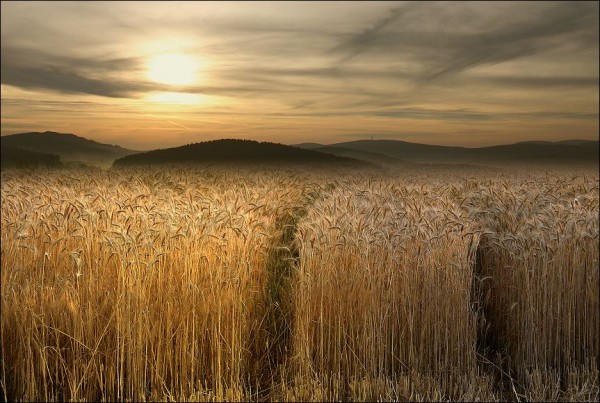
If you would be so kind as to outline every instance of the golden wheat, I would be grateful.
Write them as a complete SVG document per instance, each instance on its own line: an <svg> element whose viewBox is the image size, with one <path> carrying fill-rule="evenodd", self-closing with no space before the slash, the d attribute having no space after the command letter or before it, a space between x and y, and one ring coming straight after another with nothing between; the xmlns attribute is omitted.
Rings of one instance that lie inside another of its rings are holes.
<svg viewBox="0 0 600 403"><path fill-rule="evenodd" d="M598 298L598 176L596 172L549 173L545 168L524 173L429 166L426 170L353 172L306 170L241 169L236 167L51 171L2 171L0 390L5 399L58 401L241 400L321 401L326 400L598 400L599 319Z"/></svg>

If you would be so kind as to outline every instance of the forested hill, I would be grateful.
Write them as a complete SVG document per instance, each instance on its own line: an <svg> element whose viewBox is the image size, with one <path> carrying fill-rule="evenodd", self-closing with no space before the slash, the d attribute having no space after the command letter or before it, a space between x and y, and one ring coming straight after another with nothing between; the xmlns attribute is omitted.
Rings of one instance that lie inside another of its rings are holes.
<svg viewBox="0 0 600 403"><path fill-rule="evenodd" d="M239 163L312 163L355 165L371 165L363 161L300 148L276 143L233 139L224 139L185 145L178 147L148 151L123 157L116 160L112 166L142 165L216 162Z"/></svg>

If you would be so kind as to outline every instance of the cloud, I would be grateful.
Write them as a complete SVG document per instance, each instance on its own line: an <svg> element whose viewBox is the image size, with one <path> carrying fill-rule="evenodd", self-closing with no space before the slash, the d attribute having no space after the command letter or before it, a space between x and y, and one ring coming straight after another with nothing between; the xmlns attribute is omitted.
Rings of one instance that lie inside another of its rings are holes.
<svg viewBox="0 0 600 403"><path fill-rule="evenodd" d="M475 122L510 121L529 121L575 119L576 120L596 120L600 117L598 113L569 112L559 111L504 112L484 111L463 108L461 109L439 109L412 107L406 108L396 108L384 110L373 110L365 109L349 111L341 110L319 111L307 113L297 112L299 113L289 112L266 114L266 116L274 116L306 117L310 116L329 117L349 117L354 116L377 117L383 117L414 120L427 120L445 122Z"/></svg>
<svg viewBox="0 0 600 403"><path fill-rule="evenodd" d="M72 70L50 66L46 67L30 67L24 66L2 65L2 83L28 89L38 89L53 90L65 93L80 93L119 98L130 97L137 92L147 90L152 87L146 85L129 82L107 81L89 78L80 75Z"/></svg>
<svg viewBox="0 0 600 403"><path fill-rule="evenodd" d="M562 2L546 4L514 3L505 5L501 8L497 5L437 2L424 4L412 3L390 9L387 16L382 18L366 29L357 32L331 49L334 54L342 53L341 64L367 52L370 60L382 63L391 63L395 60L400 70L413 76L414 81L424 84L483 65L492 65L563 48L568 48L571 56L589 58L588 52L598 50L598 4L594 2ZM573 59L564 61L570 63Z"/></svg>
<svg viewBox="0 0 600 403"><path fill-rule="evenodd" d="M570 34L588 28L595 28L597 33L598 19L594 4L574 3L559 3L539 14L537 18L514 24L509 24L501 28L466 36L462 40L456 41L442 61L442 65L437 67L430 73L423 76L421 80L428 81L452 74L456 74L483 64L493 64L511 60L522 57L529 57L544 50L560 46L571 38Z"/></svg>
<svg viewBox="0 0 600 403"><path fill-rule="evenodd" d="M81 93L108 97L121 98L133 97L138 93L161 89L163 86L150 83L130 80L120 80L109 78L108 74L135 68L139 65L138 61L132 58L104 59L78 58L52 55L25 49L20 49L9 46L3 46L1 61L1 83L27 89L35 89L52 90L65 93ZM90 75L101 76L96 78L85 75L82 71L87 71Z"/></svg>
<svg viewBox="0 0 600 403"><path fill-rule="evenodd" d="M126 5L120 5L110 12L87 6L65 5L63 12L81 19L91 14L100 16L93 26L105 28L113 17L119 32L148 32L149 22L158 22L163 14L169 13L156 28L160 32L173 30L202 39L195 50L227 59L213 71L213 82L190 89L195 92L239 97L256 96L280 99L282 94L296 94L304 99L288 99L292 107L315 105L319 103L313 96L320 94L380 97L389 97L390 93L402 96L414 96L415 85L428 85L482 65L496 64L567 46L584 48L583 53L597 50L597 3L519 4L494 5L408 2L382 9L380 4L359 10L365 15L347 12L354 25L363 27L348 34L349 25L341 24L339 29L347 33L337 33L334 25L318 30L319 23L331 19L343 9L331 4L303 6L292 4L261 11L253 20L243 14L244 8L227 8L230 12L199 12L199 8L182 3L173 11L160 8L136 14L125 25L119 15L133 11ZM77 49L47 49L43 51L17 45L16 28L26 39L28 34L15 22L13 32L3 29L2 64L2 82L23 88L36 88L71 93L86 93L110 97L135 97L141 93L165 89L159 85L138 79L143 60L139 54L130 56L82 57L74 54ZM582 77L567 71L558 80L505 75L501 78L466 77L473 83L487 86L496 84L539 88L562 87L582 87L587 83L593 83L594 77ZM31 30L38 42L44 32L51 34L60 28L58 24L38 21ZM566 63L591 58L573 48ZM349 66L346 62L359 58L362 64ZM48 35L51 42L64 35ZM365 69L366 53L372 62ZM287 7L295 13L284 13ZM330 13L318 13L321 9ZM114 36L106 32L107 38Z"/></svg>
<svg viewBox="0 0 600 403"><path fill-rule="evenodd" d="M370 45L376 41L381 33L386 27L405 16L418 5L418 2L413 2L389 9L388 15L380 19L371 26L352 36L347 40L330 50L333 52L340 52L347 53L339 60L339 65L352 59L360 54L367 49Z"/></svg>
<svg viewBox="0 0 600 403"><path fill-rule="evenodd" d="M578 77L556 76L541 77L537 76L489 76L481 78L480 84L488 84L494 86L512 86L520 88L551 88L555 87L580 88L590 88L599 86L599 77ZM477 78L471 79L477 83Z"/></svg>
<svg viewBox="0 0 600 403"><path fill-rule="evenodd" d="M148 3L144 8L129 2L116 2L107 8L97 3L58 2L54 3L2 2L1 81L9 90L3 91L2 105L13 118L19 115L22 121L49 115L105 121L107 116L118 116L119 126L135 125L148 119L144 115L133 121L135 115L149 108L156 112L166 109L170 120L194 129L201 116L217 116L228 125L239 115L252 124L252 135L272 123L278 132L351 133L351 129L381 124L379 133L406 123L414 125L413 129L476 127L498 126L499 133L532 123L557 132L559 118L572 126L571 132L597 136L598 82L598 2L355 2L283 2L279 3L209 2ZM166 52L190 52L205 62L198 84L175 88L147 81L144 72L147 57ZM207 95L203 104L174 108L148 102L146 95L154 91L187 92ZM219 129L207 121L201 125L209 131ZM68 103L79 99L94 102L85 105ZM98 97L73 97L72 94L90 94Z"/></svg>

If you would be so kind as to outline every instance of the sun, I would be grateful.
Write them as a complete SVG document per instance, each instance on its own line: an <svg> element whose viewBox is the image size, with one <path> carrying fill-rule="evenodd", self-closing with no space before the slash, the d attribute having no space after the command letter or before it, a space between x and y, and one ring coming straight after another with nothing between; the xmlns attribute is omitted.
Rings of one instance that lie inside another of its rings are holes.
<svg viewBox="0 0 600 403"><path fill-rule="evenodd" d="M170 53L168 54L161 54L153 57L148 61L147 68L147 77L151 80L157 83L175 86L182 86L195 84L198 80L199 72L201 65L198 59L192 56L178 53Z"/></svg>

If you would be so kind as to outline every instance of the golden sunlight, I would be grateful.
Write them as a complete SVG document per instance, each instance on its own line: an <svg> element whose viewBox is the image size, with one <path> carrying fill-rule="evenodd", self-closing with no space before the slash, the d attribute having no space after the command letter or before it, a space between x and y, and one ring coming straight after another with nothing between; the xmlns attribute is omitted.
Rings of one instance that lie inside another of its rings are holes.
<svg viewBox="0 0 600 403"><path fill-rule="evenodd" d="M198 81L198 75L201 65L198 59L188 55L176 53L162 54L152 57L149 61L147 67L147 77L154 82L164 84L177 86L192 85Z"/></svg>
<svg viewBox="0 0 600 403"><path fill-rule="evenodd" d="M190 93L168 92L155 92L146 97L147 100L155 103L168 104L191 105L201 105L207 103L207 97L203 95Z"/></svg>

